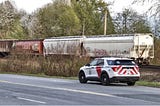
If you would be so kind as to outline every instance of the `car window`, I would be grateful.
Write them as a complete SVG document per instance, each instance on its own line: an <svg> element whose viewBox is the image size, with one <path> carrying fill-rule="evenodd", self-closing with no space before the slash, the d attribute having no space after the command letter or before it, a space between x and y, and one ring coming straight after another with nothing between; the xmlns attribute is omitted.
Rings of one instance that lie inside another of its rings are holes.
<svg viewBox="0 0 160 106"><path fill-rule="evenodd" d="M92 66L96 66L97 65L97 61L99 60L96 59L92 61L91 61L90 65Z"/></svg>
<svg viewBox="0 0 160 106"><path fill-rule="evenodd" d="M135 65L135 62L132 60L107 60L108 65Z"/></svg>
<svg viewBox="0 0 160 106"><path fill-rule="evenodd" d="M107 60L108 65L114 65L114 62L116 61L112 60Z"/></svg>
<svg viewBox="0 0 160 106"><path fill-rule="evenodd" d="M116 60L115 63L115 65L135 65L135 62L132 60Z"/></svg>
<svg viewBox="0 0 160 106"><path fill-rule="evenodd" d="M97 64L97 66L103 66L104 64L104 60L102 59L98 59Z"/></svg>

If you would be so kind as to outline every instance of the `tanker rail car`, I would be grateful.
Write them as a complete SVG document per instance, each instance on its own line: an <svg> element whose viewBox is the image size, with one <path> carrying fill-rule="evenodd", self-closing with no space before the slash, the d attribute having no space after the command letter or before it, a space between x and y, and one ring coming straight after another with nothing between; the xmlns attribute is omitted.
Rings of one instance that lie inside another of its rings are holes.
<svg viewBox="0 0 160 106"><path fill-rule="evenodd" d="M46 56L58 54L65 55L69 55L93 57L93 58L98 57L104 57L108 56L117 57L126 57L131 58L135 60L140 64L145 63L145 64L149 64L150 60L154 58L154 39L152 34L112 34L114 35L110 35L84 36L72 36L58 37L54 37L46 39L34 40L0 40L0 55L3 56L10 54L10 53L25 54L43 55Z"/></svg>

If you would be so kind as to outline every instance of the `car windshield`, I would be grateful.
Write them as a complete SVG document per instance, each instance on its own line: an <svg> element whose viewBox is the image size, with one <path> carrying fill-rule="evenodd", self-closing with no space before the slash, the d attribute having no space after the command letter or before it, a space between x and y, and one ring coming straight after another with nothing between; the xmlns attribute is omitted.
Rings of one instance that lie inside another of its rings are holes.
<svg viewBox="0 0 160 106"><path fill-rule="evenodd" d="M108 65L135 65L135 62L132 60L107 60Z"/></svg>

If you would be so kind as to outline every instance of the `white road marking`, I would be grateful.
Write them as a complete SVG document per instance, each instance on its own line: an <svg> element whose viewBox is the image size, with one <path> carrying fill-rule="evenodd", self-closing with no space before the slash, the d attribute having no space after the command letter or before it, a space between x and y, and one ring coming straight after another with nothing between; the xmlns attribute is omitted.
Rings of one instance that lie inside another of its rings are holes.
<svg viewBox="0 0 160 106"><path fill-rule="evenodd" d="M95 92L82 90L71 89L67 88L53 87L38 85L29 84L21 83L17 83L3 80L0 80L1 83L5 83L17 85L21 85L26 86L35 87L48 89L55 90L60 90L73 92L86 94L90 94L100 96L113 97L118 97L110 94L108 94Z"/></svg>
<svg viewBox="0 0 160 106"><path fill-rule="evenodd" d="M44 102L36 100L26 98L18 97L16 98L18 99L28 101L38 103L42 104L46 104L46 102Z"/></svg>

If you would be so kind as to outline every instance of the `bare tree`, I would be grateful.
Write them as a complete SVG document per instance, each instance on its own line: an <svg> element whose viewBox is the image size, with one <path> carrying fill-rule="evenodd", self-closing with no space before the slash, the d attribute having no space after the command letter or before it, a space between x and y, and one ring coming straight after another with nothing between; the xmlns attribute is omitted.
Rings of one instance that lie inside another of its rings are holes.
<svg viewBox="0 0 160 106"><path fill-rule="evenodd" d="M160 36L160 23L159 25L160 21L160 0L134 0L133 4L136 3L142 3L143 4L147 2L151 3L151 6L147 12L149 15L150 13L151 18L150 16L150 21L153 21L151 22L152 24L153 33L158 36Z"/></svg>
<svg viewBox="0 0 160 106"><path fill-rule="evenodd" d="M15 18L17 14L15 13L17 12L12 2L8 1L4 1L6 2L2 2L0 5L0 37L3 38L6 36L7 36L8 33L13 29L13 25L15 21Z"/></svg>
<svg viewBox="0 0 160 106"><path fill-rule="evenodd" d="M138 3L140 3L145 4L143 3L148 2L152 4L151 7L150 7L148 12L152 13L150 14L153 14L151 15L156 17L160 15L160 0L134 0L133 4Z"/></svg>
<svg viewBox="0 0 160 106"><path fill-rule="evenodd" d="M138 14L136 11L130 8L131 9L125 9L121 12L123 13L118 13L115 18L114 20L116 32L119 33L145 33L150 32L150 28L149 27L148 22L145 18L146 16Z"/></svg>

